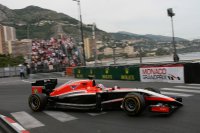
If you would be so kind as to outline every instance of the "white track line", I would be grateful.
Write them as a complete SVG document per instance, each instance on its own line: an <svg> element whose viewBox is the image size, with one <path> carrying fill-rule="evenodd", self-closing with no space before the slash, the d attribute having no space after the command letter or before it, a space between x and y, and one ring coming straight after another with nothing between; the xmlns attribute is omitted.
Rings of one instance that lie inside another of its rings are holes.
<svg viewBox="0 0 200 133"><path fill-rule="evenodd" d="M8 85L6 84L16 83L22 80L15 80L13 81L4 81L0 82L0 84L5 84Z"/></svg>
<svg viewBox="0 0 200 133"><path fill-rule="evenodd" d="M67 114L63 112L57 111L43 111L44 113L52 117L61 122L65 122L78 119L78 118L75 117L71 115Z"/></svg>
<svg viewBox="0 0 200 133"><path fill-rule="evenodd" d="M20 80L27 83L34 83L32 81L24 80Z"/></svg>
<svg viewBox="0 0 200 133"><path fill-rule="evenodd" d="M200 84L185 84L188 85L199 86L200 86Z"/></svg>
<svg viewBox="0 0 200 133"><path fill-rule="evenodd" d="M195 89L200 89L200 87L192 86L175 86L173 87L182 88Z"/></svg>
<svg viewBox="0 0 200 133"><path fill-rule="evenodd" d="M182 93L171 92L161 91L162 94L167 95L178 96L183 97L187 97L194 96L192 94L188 94Z"/></svg>
<svg viewBox="0 0 200 133"><path fill-rule="evenodd" d="M161 88L161 90L170 91L184 92L187 92L196 93L200 94L200 90L193 90L187 89L183 89L169 88Z"/></svg>
<svg viewBox="0 0 200 133"><path fill-rule="evenodd" d="M22 111L20 112L11 113L11 114L21 125L27 129L28 129L44 126L44 124L39 121L27 113L23 111Z"/></svg>

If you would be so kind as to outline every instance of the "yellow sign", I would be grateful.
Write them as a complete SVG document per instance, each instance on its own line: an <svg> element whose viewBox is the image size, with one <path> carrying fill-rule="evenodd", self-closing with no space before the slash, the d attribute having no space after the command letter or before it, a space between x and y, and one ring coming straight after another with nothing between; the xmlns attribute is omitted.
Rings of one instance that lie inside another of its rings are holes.
<svg viewBox="0 0 200 133"><path fill-rule="evenodd" d="M34 94L38 93L38 91L35 87L34 92Z"/></svg>
<svg viewBox="0 0 200 133"><path fill-rule="evenodd" d="M79 69L77 70L80 75L81 71L81 70Z"/></svg>
<svg viewBox="0 0 200 133"><path fill-rule="evenodd" d="M79 78L83 78L83 75L81 74L77 74L76 77Z"/></svg>
<svg viewBox="0 0 200 133"><path fill-rule="evenodd" d="M112 79L112 75L102 75L102 79Z"/></svg>
<svg viewBox="0 0 200 133"><path fill-rule="evenodd" d="M129 74L129 69L127 68L125 68L125 74Z"/></svg>
<svg viewBox="0 0 200 133"><path fill-rule="evenodd" d="M134 75L121 75L121 79L124 80L134 80L134 78L135 80Z"/></svg>
<svg viewBox="0 0 200 133"><path fill-rule="evenodd" d="M91 68L90 70L90 74L93 74L93 70Z"/></svg>
<svg viewBox="0 0 200 133"><path fill-rule="evenodd" d="M109 68L106 68L105 70L105 74L108 74L109 72Z"/></svg>

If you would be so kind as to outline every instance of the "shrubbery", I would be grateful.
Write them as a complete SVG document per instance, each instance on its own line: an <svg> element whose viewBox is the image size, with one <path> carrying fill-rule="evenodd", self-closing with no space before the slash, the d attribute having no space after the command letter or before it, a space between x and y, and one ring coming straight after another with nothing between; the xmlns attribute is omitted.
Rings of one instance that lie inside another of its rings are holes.
<svg viewBox="0 0 200 133"><path fill-rule="evenodd" d="M18 64L23 64L25 60L23 57L24 56L20 56L14 57L10 55L1 55L0 53L0 67L15 66L20 65Z"/></svg>

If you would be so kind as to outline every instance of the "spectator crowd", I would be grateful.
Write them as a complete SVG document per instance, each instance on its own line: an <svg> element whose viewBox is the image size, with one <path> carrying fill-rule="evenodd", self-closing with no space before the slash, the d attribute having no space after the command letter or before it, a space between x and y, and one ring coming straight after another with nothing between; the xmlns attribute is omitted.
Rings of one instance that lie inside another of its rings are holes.
<svg viewBox="0 0 200 133"><path fill-rule="evenodd" d="M41 68L51 70L56 68L54 67L67 67L65 66L72 67L81 65L80 54L80 53L77 47L74 42L73 38L66 36L61 39L52 38L49 40L33 40L32 43L32 53L31 64L32 70L34 67L34 70Z"/></svg>

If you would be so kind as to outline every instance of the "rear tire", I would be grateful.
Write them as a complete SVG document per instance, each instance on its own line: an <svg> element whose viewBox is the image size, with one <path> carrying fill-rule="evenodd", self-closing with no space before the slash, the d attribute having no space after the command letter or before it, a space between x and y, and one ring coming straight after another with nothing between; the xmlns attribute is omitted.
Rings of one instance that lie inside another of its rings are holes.
<svg viewBox="0 0 200 133"><path fill-rule="evenodd" d="M145 105L145 101L143 95L136 93L129 93L131 94L127 94L124 99L122 104L123 108L127 115L134 116L139 115L144 109Z"/></svg>
<svg viewBox="0 0 200 133"><path fill-rule="evenodd" d="M47 103L47 98L46 94L31 94L29 97L29 102L28 100L29 106L33 111L38 112L44 110L45 107Z"/></svg>

